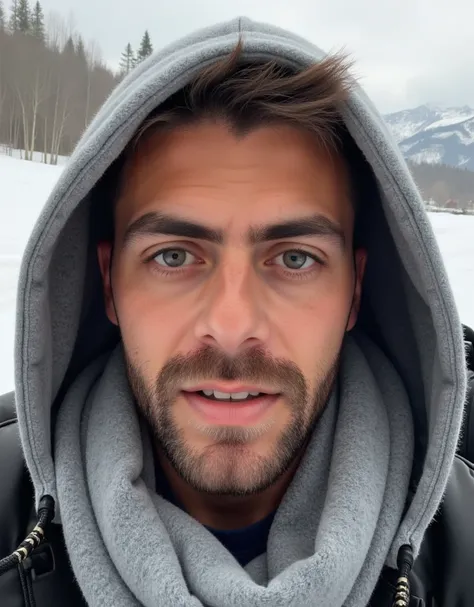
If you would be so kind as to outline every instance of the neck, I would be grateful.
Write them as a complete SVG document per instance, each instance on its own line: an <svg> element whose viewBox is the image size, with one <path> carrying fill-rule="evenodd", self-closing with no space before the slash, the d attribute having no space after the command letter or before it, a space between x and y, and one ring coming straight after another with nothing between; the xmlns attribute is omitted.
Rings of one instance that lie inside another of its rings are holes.
<svg viewBox="0 0 474 607"><path fill-rule="evenodd" d="M203 525L220 530L229 530L242 528L253 524L263 519L277 509L297 469L301 456L297 458L290 468L272 485L258 494L245 496L212 495L203 493L193 488L180 477L162 451L158 449L157 454L161 468L174 494L188 514Z"/></svg>

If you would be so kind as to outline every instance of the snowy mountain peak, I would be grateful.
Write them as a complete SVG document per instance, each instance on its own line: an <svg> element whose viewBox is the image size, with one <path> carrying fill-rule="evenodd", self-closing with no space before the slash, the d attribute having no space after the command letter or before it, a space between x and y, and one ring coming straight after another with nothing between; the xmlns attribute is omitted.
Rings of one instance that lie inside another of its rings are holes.
<svg viewBox="0 0 474 607"><path fill-rule="evenodd" d="M390 127L406 158L414 162L442 163L457 167L463 167L474 171L474 109L468 106L443 108L430 104L426 104L418 107L389 114L385 118Z"/></svg>

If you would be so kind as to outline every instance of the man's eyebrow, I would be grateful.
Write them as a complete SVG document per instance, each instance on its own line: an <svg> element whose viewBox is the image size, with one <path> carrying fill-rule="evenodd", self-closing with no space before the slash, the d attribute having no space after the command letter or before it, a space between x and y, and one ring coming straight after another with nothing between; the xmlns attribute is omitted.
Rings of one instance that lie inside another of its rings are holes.
<svg viewBox="0 0 474 607"><path fill-rule="evenodd" d="M346 241L345 234L341 226L334 221L323 215L316 214L310 216L297 218L284 221L276 224L251 228L249 234L249 242L252 244L257 244L268 241L279 240L304 236L311 236L326 237L335 240L344 249Z"/></svg>
<svg viewBox="0 0 474 607"><path fill-rule="evenodd" d="M208 227L198 223L176 216L155 212L149 212L140 217L130 224L126 230L123 240L123 248L141 236L156 235L170 235L187 238L205 240L217 244L223 244L225 239L223 230ZM273 224L250 227L247 234L247 242L251 245L257 245L265 242L305 236L311 236L324 237L335 240L343 249L345 245L345 235L341 226L324 215L316 214L310 216L296 218Z"/></svg>
<svg viewBox="0 0 474 607"><path fill-rule="evenodd" d="M196 239L206 240L218 244L222 244L224 239L223 234L221 230L212 229L194 222L170 215L154 212L150 212L140 217L129 225L124 235L123 242L123 248L134 240L141 236L154 235L170 235Z"/></svg>

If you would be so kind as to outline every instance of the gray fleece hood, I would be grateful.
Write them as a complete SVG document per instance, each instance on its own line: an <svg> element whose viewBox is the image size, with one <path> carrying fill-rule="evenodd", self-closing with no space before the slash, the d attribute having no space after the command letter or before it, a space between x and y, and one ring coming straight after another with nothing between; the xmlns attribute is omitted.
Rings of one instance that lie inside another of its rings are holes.
<svg viewBox="0 0 474 607"><path fill-rule="evenodd" d="M53 450L53 421L67 389L81 370L114 343L117 337L104 315L99 271L90 230L92 190L111 163L119 156L145 118L163 101L185 85L200 69L232 51L241 35L246 59L275 59L300 69L321 59L325 54L307 41L281 29L242 18L200 30L155 54L126 77L106 102L82 138L47 203L30 238L22 264L18 295L15 360L16 403L24 454L35 488L37 504L44 495L52 496L60 513ZM396 534L396 545L410 544L416 555L425 531L440 504L458 443L465 395L465 363L462 329L442 259L425 208L396 144L376 110L359 87L355 87L342 112L349 132L371 165L378 184L379 198L366 218L368 259L359 329L373 340L398 372L407 393L412 412L415 435L415 464L412 487L413 495Z"/></svg>

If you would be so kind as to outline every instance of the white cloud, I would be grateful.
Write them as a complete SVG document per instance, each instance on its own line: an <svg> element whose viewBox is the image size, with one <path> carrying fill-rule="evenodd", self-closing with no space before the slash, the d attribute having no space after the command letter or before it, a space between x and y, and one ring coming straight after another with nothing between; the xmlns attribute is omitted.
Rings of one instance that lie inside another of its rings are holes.
<svg viewBox="0 0 474 607"><path fill-rule="evenodd" d="M356 60L356 73L369 94L381 111L391 111L427 102L455 105L474 104L474 38L473 34L474 4L467 0L374 0L330 0L317 2L312 0L181 0L162 2L155 0L135 0L128 2L108 0L42 0L45 12L52 9L59 11L66 17L72 10L78 29L88 38L95 38L100 44L105 59L115 65L128 40L136 47L145 29L149 30L156 49L200 27L241 15L275 24L293 30L326 50L345 48Z"/></svg>

